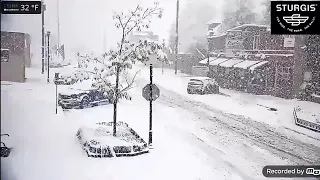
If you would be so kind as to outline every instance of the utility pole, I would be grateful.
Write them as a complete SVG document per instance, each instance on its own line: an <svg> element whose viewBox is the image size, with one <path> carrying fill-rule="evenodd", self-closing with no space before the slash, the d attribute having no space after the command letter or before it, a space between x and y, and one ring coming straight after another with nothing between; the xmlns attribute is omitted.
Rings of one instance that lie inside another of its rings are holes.
<svg viewBox="0 0 320 180"><path fill-rule="evenodd" d="M44 13L46 9L46 6L42 0L42 9L41 7L42 13L41 11L42 17L42 64L41 73L44 74L44 70L45 54L45 36L44 21L45 23L44 17L45 19Z"/></svg>
<svg viewBox="0 0 320 180"><path fill-rule="evenodd" d="M179 19L178 21L179 17L179 0L177 0L176 11L176 40L175 55L175 73L177 76L177 69L178 53L178 48L179 40L178 35L179 37L178 32L179 34L178 28L179 26L178 25Z"/></svg>
<svg viewBox="0 0 320 180"><path fill-rule="evenodd" d="M57 37L58 35L57 44L57 48L60 48L60 29L59 14L59 0L57 0Z"/></svg>
<svg viewBox="0 0 320 180"><path fill-rule="evenodd" d="M154 65L150 64L150 94L149 109L149 114L150 112L149 117L149 141L148 143L150 148L152 145L152 103L153 99L152 101L153 94L152 83L153 85L152 79L153 81L153 66Z"/></svg>
<svg viewBox="0 0 320 180"><path fill-rule="evenodd" d="M50 81L49 78L50 80L50 65L49 67L50 62L49 64L50 60L49 62L50 56L50 31L47 31L47 45L48 57L47 62L48 60L47 67L47 80L48 84Z"/></svg>

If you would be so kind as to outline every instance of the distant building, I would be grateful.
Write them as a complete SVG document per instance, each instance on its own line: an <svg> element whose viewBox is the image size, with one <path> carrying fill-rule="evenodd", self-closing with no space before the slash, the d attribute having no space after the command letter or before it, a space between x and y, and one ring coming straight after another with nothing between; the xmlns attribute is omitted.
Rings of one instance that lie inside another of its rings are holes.
<svg viewBox="0 0 320 180"><path fill-rule="evenodd" d="M288 98L294 97L295 93L295 88L302 82L295 80L295 66L300 66L294 61L295 53L295 36L271 35L270 30L268 26L251 24L245 24L231 29L226 32L217 32L217 27L220 25L214 24L208 30L208 37L210 56L212 56L209 63L210 75L218 80L222 87L233 89L246 91L258 94L268 94L281 97ZM201 63L206 63L205 58Z"/></svg>
<svg viewBox="0 0 320 180"><path fill-rule="evenodd" d="M31 66L30 42L30 35L25 33L17 32L11 32L1 31L1 81L24 82L25 80L25 68Z"/></svg>

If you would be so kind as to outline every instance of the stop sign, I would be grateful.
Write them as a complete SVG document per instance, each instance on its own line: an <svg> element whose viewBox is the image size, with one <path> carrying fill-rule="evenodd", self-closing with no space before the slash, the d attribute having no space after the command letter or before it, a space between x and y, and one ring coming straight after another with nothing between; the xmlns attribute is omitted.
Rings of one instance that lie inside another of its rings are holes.
<svg viewBox="0 0 320 180"><path fill-rule="evenodd" d="M142 90L142 96L148 101L155 101L160 95L160 89L154 84L147 84ZM151 93L150 95L150 89L152 92L152 97L150 97Z"/></svg>

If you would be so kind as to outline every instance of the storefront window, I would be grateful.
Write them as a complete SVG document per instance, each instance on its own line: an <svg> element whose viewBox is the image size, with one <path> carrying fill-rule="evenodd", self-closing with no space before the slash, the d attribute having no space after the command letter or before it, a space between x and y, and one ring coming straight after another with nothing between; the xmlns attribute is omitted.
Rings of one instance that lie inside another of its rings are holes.
<svg viewBox="0 0 320 180"><path fill-rule="evenodd" d="M304 75L304 81L308 81L307 82L311 81L312 77L312 73L310 72L305 72Z"/></svg>
<svg viewBox="0 0 320 180"><path fill-rule="evenodd" d="M239 72L239 76L242 77L246 76L245 75L245 70L240 70Z"/></svg>
<svg viewBox="0 0 320 180"><path fill-rule="evenodd" d="M9 50L7 49L1 49L1 62L8 62L9 60Z"/></svg>
<svg viewBox="0 0 320 180"><path fill-rule="evenodd" d="M225 73L226 75L230 74L230 68L225 68Z"/></svg>

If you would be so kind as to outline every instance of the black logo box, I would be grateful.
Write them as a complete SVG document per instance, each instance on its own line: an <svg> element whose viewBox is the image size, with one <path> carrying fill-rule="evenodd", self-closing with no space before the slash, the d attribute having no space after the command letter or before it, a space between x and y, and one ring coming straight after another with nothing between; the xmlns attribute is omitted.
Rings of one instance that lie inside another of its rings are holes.
<svg viewBox="0 0 320 180"><path fill-rule="evenodd" d="M307 34L311 35L320 34L320 1L271 1L271 34L284 35L298 35ZM294 14L298 14L301 16L305 16L310 18L305 22L295 27L292 26L283 19L284 16L291 16ZM304 9L303 8L310 5L314 5L315 9L315 11L303 11ZM281 11L277 11L277 9L280 10L277 6L281 6L284 5L290 5L290 10L286 7L282 9L281 7ZM312 25L310 25L307 29L307 25L311 23L313 21ZM297 6L301 7L303 6L305 7L297 9ZM296 6L295 7L292 11L288 11L292 10L292 6ZM288 30L288 28L290 29L292 30Z"/></svg>

